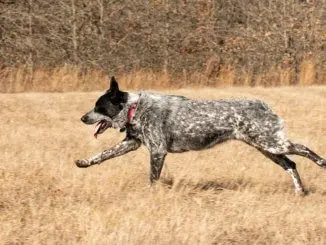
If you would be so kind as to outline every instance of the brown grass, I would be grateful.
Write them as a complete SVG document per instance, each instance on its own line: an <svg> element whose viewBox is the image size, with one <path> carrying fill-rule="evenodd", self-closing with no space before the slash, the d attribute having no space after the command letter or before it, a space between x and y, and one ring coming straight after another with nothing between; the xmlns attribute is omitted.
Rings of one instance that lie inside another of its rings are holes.
<svg viewBox="0 0 326 245"><path fill-rule="evenodd" d="M206 151L168 155L161 182L151 189L147 188L149 163L146 148L86 169L79 169L73 165L74 159L87 157L121 140L124 135L114 130L109 130L96 141L92 136L92 127L83 125L78 118L91 107L100 93L77 93L47 93L1 94L0 121L2 128L0 142L2 161L0 169L0 242L4 244L174 244L326 244L326 171L304 158L293 157L296 161L309 195L305 197L294 196L290 178L282 169L263 157L260 153L240 142L229 142ZM265 99L274 110L286 119L288 136L310 147L320 154L326 157L326 86L319 87L267 88L182 89L167 92L197 98L211 99L241 97Z"/></svg>
<svg viewBox="0 0 326 245"><path fill-rule="evenodd" d="M318 84L325 84L324 80L321 81L316 79L316 70L315 63L311 60L306 60L301 64L299 74L296 75L294 69L289 67L273 66L267 72L260 74L254 76L251 72L243 72L239 75L236 75L236 71L232 66L228 65L218 67L208 64L206 71L202 73L196 72L185 72L179 76L173 76L167 72L155 72L151 70L142 70L132 71L127 73L123 72L116 74L108 74L117 76L120 83L130 89L163 89L174 88L197 87L219 87L242 86L260 86L267 87L296 85L307 86ZM7 92L11 93L20 92L57 92L80 91L97 91L100 89L105 89L107 85L107 76L99 69L82 69L78 67L66 65L67 66L49 69L42 68L38 69L32 69L28 67L10 68L5 68L0 71L0 92Z"/></svg>

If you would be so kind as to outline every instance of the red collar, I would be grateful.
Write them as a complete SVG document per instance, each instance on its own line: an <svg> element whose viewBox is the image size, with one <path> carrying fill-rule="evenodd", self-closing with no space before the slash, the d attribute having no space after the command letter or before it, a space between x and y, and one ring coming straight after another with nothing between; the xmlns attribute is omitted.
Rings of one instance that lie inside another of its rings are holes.
<svg viewBox="0 0 326 245"><path fill-rule="evenodd" d="M136 111L137 104L132 104L129 109L128 112L128 119L127 123L130 123L133 118L135 114L135 109Z"/></svg>

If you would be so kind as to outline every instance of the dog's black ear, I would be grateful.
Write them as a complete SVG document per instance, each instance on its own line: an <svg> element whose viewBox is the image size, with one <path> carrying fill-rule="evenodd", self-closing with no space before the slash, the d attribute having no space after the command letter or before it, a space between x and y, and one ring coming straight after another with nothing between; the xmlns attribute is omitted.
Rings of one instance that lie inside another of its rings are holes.
<svg viewBox="0 0 326 245"><path fill-rule="evenodd" d="M119 91L119 89L118 82L116 80L114 76L111 77L110 86L110 91L114 93Z"/></svg>

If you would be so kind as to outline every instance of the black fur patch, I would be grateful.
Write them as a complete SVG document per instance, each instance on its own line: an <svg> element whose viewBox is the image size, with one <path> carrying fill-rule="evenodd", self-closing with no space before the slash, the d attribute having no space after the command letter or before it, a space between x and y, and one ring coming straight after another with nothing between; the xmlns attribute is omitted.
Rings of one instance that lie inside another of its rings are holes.
<svg viewBox="0 0 326 245"><path fill-rule="evenodd" d="M127 98L128 96L126 92L120 91L117 82L116 82L114 77L112 77L111 80L110 89L103 95L98 99L95 105L95 112L108 116L113 119L123 108L123 104L127 103Z"/></svg>

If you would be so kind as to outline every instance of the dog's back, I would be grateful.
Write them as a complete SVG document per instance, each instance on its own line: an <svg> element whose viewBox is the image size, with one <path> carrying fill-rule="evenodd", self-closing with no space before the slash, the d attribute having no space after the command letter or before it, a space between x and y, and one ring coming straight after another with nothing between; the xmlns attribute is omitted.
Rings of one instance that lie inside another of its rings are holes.
<svg viewBox="0 0 326 245"><path fill-rule="evenodd" d="M135 122L145 126L143 122L150 122L149 125L156 125L161 124L162 131L151 132L159 135L166 140L167 147L170 152L179 152L191 150L198 150L209 147L229 139L237 139L254 143L261 145L261 142L254 142L270 138L281 140L282 134L279 133L283 127L280 118L269 109L266 104L258 100L192 100L181 96L163 95L143 92L140 97L139 103L136 115ZM274 139L273 144L276 144Z"/></svg>

